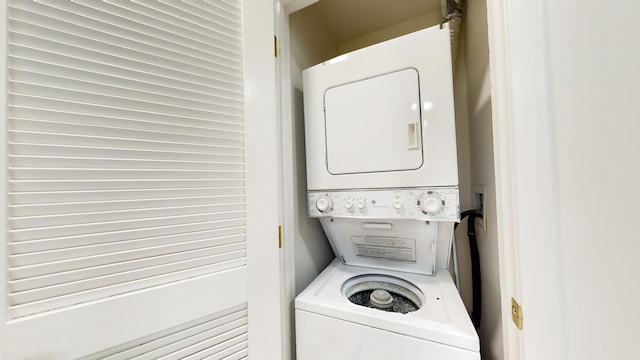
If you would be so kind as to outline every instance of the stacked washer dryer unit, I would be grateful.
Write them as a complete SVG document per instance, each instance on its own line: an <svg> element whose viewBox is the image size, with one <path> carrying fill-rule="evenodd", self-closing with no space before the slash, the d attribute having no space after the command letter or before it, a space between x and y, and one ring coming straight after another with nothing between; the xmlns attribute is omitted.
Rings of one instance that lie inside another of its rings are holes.
<svg viewBox="0 0 640 360"><path fill-rule="evenodd" d="M384 359L480 360L478 338L448 270L454 223L460 220L452 75L448 28L429 28L343 55L305 70L303 74L306 134L308 201L309 216L319 218L337 258L295 299L297 360L333 359L366 360Z"/></svg>

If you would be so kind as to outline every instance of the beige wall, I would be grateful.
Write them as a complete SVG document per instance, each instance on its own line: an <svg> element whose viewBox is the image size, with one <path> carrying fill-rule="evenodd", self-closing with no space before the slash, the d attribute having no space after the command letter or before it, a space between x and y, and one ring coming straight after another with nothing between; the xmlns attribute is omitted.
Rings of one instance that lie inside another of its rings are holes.
<svg viewBox="0 0 640 360"><path fill-rule="evenodd" d="M476 224L477 237L481 260L482 282L482 321L480 331L482 355L484 360L504 359L500 306L501 300L496 213L495 179L493 157L492 117L490 88L489 55L486 1L482 0L465 1L465 15L463 25L465 69L467 97L467 111L469 119L469 146L471 157L470 161L471 165L470 180L472 186L477 185L486 186L485 205L488 212L488 226L486 231L482 230L481 221ZM459 234L462 227L466 228L466 224L459 227ZM461 241L467 240L460 236Z"/></svg>
<svg viewBox="0 0 640 360"><path fill-rule="evenodd" d="M397 37L406 34L438 24L441 20L440 11L419 15L413 18L392 26L386 28L345 42L338 45L338 52L342 54Z"/></svg>
<svg viewBox="0 0 640 360"><path fill-rule="evenodd" d="M291 66L292 78L294 86L302 91L302 70L338 55L338 45L329 32L324 23L314 13L307 8L294 13L289 17L290 35Z"/></svg>

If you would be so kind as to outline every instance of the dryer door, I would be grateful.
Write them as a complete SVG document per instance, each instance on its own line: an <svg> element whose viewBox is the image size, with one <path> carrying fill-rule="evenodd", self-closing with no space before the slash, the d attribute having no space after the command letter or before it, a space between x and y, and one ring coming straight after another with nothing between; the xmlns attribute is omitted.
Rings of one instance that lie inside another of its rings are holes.
<svg viewBox="0 0 640 360"><path fill-rule="evenodd" d="M418 71L412 67L398 71L330 88L324 94L327 161L328 172L334 175L409 170L415 170L423 166L422 134Z"/></svg>

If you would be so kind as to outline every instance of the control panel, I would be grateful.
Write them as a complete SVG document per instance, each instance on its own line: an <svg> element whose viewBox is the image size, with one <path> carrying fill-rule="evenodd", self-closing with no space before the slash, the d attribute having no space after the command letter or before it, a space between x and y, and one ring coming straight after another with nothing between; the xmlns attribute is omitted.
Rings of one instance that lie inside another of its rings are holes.
<svg viewBox="0 0 640 360"><path fill-rule="evenodd" d="M440 187L424 188L377 190L352 190L323 192L319 191L308 192L308 210L310 217L363 218L408 219L435 221L460 221L460 216L458 187Z"/></svg>

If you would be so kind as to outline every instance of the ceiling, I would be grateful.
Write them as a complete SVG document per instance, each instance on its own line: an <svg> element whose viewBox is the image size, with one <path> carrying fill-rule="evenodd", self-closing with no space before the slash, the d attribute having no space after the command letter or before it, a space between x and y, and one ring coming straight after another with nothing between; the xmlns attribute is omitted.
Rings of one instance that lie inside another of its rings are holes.
<svg viewBox="0 0 640 360"><path fill-rule="evenodd" d="M342 43L367 34L380 30L427 13L440 11L440 0L321 0L301 10L312 12L325 24L328 30L337 42Z"/></svg>

